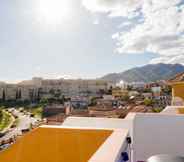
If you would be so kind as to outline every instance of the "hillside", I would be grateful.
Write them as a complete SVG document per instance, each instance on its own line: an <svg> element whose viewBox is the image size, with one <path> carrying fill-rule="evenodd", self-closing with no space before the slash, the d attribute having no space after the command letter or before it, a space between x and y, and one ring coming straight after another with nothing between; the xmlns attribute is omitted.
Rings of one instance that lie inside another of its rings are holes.
<svg viewBox="0 0 184 162"><path fill-rule="evenodd" d="M101 79L111 81L117 82L121 80L123 80L129 82L135 82L139 81L150 82L159 80L163 80L168 79L179 73L184 72L184 66L180 64L165 64L159 63L161 64L150 64L140 67L136 67L125 71L120 73L114 73L108 74L102 77Z"/></svg>

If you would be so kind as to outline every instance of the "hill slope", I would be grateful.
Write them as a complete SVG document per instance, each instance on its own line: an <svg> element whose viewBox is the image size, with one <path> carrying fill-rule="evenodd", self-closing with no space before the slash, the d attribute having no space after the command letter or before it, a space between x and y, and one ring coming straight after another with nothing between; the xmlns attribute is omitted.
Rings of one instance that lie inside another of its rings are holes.
<svg viewBox="0 0 184 162"><path fill-rule="evenodd" d="M123 80L129 82L135 82L139 81L150 82L159 80L163 80L168 79L174 76L179 73L184 72L184 66L180 64L165 64L159 63L161 64L150 64L140 67L133 68L120 73L114 73L108 74L102 77L101 79L118 82L118 81Z"/></svg>

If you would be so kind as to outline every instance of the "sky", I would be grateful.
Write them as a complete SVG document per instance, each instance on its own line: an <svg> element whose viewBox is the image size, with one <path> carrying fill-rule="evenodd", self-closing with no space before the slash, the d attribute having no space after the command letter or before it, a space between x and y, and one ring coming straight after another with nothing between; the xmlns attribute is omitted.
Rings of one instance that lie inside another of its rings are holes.
<svg viewBox="0 0 184 162"><path fill-rule="evenodd" d="M184 64L184 9L183 0L25 0L1 0L0 5L0 81L16 82L22 80L29 79L35 76L47 78L97 78L109 73L120 72L136 66L141 66L150 63L179 63Z"/></svg>

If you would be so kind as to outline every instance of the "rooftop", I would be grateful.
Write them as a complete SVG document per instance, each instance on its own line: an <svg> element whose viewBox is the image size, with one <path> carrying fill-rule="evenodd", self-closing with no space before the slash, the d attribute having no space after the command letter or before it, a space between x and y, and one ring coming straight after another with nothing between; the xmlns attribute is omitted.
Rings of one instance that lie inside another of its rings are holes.
<svg viewBox="0 0 184 162"><path fill-rule="evenodd" d="M160 113L130 113L123 119L103 118L81 117L68 117L61 126L42 126L34 130L17 140L17 142L7 149L0 153L0 161L5 162L79 162L118 162L128 155L129 159L127 162L134 162L145 161L152 156L157 155L164 154L178 156L184 156L184 146L182 142L184 135L184 117L182 113L178 113L178 109L183 112L183 106L168 106Z"/></svg>
<svg viewBox="0 0 184 162"><path fill-rule="evenodd" d="M21 138L17 142L7 149L0 153L0 161L3 162L61 162L87 162L90 158L111 134L113 132L112 130L96 129L80 129L49 127L41 127L32 131Z"/></svg>
<svg viewBox="0 0 184 162"><path fill-rule="evenodd" d="M169 80L168 81L169 83L182 82L184 81L184 72L182 73L180 73L175 76Z"/></svg>

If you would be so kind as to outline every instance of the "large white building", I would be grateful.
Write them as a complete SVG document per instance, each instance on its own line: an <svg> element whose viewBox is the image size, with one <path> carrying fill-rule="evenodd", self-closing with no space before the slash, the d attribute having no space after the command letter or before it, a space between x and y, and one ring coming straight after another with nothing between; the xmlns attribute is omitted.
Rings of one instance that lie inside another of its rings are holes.
<svg viewBox="0 0 184 162"><path fill-rule="evenodd" d="M20 99L25 100L31 100L39 97L40 98L50 98L55 96L59 97L66 96L64 97L83 96L89 96L97 95L101 90L105 91L107 90L109 85L106 81L100 80L85 80L79 79L75 80L63 79L50 79L34 78L31 80L23 81L18 84L4 84L0 85L0 98L2 98L4 93L6 100L16 99L18 94Z"/></svg>

